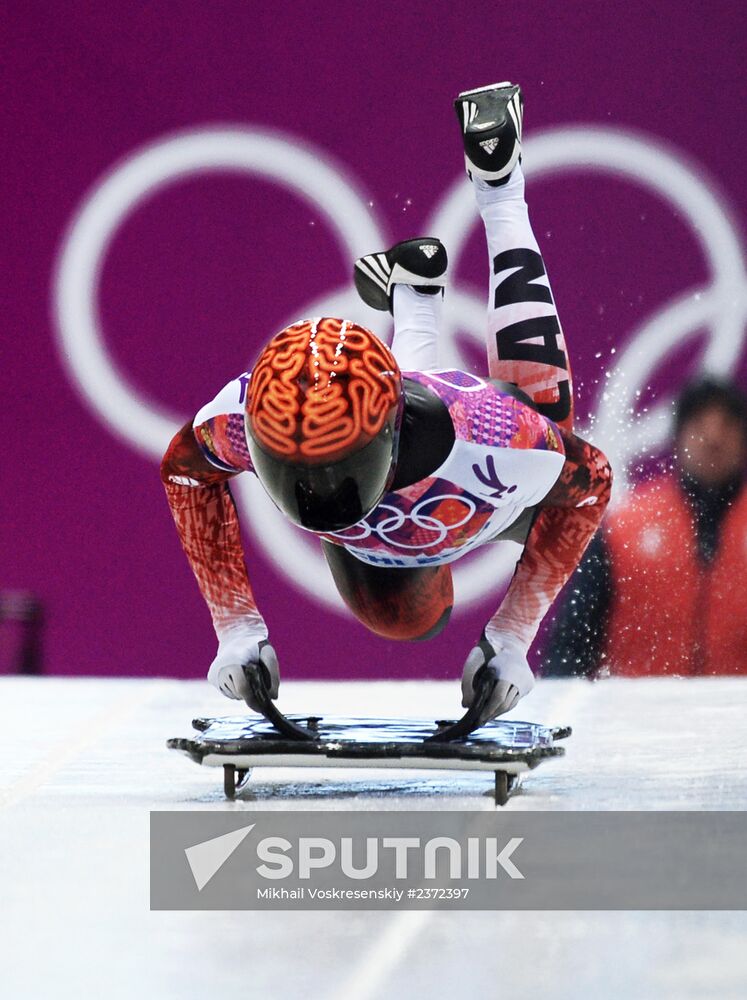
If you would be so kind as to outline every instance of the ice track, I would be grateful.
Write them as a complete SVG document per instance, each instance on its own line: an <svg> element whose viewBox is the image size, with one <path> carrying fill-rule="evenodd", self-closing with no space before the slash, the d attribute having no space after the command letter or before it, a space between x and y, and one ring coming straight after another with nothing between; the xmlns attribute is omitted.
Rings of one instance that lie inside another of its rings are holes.
<svg viewBox="0 0 747 1000"><path fill-rule="evenodd" d="M469 913L405 912L151 913L148 908L148 826L150 809L493 809L491 774L331 770L256 770L234 804L224 801L219 770L197 766L164 748L165 737L189 734L192 716L230 714L236 709L201 682L3 678L0 687L4 718L0 738L0 870L1 876L0 995L6 1000L77 1000L84 995L123 998L294 997L357 1000L518 995L518 991L547 989L555 1000L570 998L743 998L747 993L747 913ZM553 725L569 723L575 728L565 756L529 774L506 809L747 809L747 680L544 681L513 716ZM280 704L284 711L446 717L460 714L457 683L296 683L283 685Z"/></svg>

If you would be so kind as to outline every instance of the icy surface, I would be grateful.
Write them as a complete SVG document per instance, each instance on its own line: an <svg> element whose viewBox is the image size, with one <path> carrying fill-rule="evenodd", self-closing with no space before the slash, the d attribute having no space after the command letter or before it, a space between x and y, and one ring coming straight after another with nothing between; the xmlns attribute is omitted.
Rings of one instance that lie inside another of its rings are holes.
<svg viewBox="0 0 747 1000"><path fill-rule="evenodd" d="M1 995L8 1000L66 1000L83 996L177 998L269 996L368 1000L374 998L518 995L518 990L548 989L555 1000L567 998L741 998L747 995L747 914L707 913L292 913L151 913L148 909L148 826L150 809L493 809L490 774L333 770L256 770L235 804L223 800L220 771L200 767L164 747L166 737L189 734L191 717L234 713L236 707L199 682L4 679L0 683L4 717L0 740ZM547 762L526 777L522 791L505 807L512 810L575 809L747 809L747 679L680 680L544 681L512 716L551 725L572 724L566 758ZM459 714L457 683L288 683L281 690L281 707L288 712L449 717Z"/></svg>

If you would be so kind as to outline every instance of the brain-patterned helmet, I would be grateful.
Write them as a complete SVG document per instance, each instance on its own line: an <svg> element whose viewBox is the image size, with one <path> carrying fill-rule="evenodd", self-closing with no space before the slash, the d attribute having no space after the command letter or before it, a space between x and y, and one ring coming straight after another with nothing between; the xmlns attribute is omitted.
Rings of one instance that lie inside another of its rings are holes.
<svg viewBox="0 0 747 1000"><path fill-rule="evenodd" d="M277 334L262 351L253 369L246 400L246 436L255 471L272 500L294 522L313 531L328 532L342 529L358 522L377 505L393 475L402 405L402 378L398 365L388 348L371 331L346 320L327 317L300 321Z"/></svg>

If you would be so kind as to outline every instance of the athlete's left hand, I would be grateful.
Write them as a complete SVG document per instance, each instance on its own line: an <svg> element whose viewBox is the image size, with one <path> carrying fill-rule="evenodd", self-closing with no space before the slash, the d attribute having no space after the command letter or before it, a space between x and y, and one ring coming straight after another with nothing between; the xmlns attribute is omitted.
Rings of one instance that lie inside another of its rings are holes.
<svg viewBox="0 0 747 1000"><path fill-rule="evenodd" d="M484 632L480 643L471 650L464 665L462 679L462 706L468 709L475 695L474 680L479 670L484 667L495 676L496 682L493 692L480 720L481 724L507 712L534 687L534 677L527 660L526 651L522 644L512 636L492 631L489 636Z"/></svg>

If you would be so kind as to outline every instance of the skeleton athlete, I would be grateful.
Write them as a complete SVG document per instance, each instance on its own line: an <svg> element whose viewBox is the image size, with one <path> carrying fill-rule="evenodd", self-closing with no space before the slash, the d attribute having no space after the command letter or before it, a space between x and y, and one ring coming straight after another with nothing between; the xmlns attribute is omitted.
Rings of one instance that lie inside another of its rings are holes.
<svg viewBox="0 0 747 1000"><path fill-rule="evenodd" d="M371 332L353 322L327 317L303 320L281 331L264 348L252 369L231 382L174 436L162 464L162 476L180 539L212 616L219 646L207 678L228 697L251 700L246 672L264 668L272 697L278 696L278 661L250 587L229 480L241 472L254 472L276 505L296 524L318 535L337 588L352 613L373 632L391 639L430 639L446 626L454 600L450 564L484 543L509 538L525 545L506 595L466 659L462 681L463 706L471 704L475 674L484 666L498 678L484 719L505 713L534 686L526 655L542 619L578 563L601 520L610 496L611 470L603 453L573 433L572 383L565 343L543 261L529 222L521 163L522 96L517 85L501 84L460 94L455 103L463 137L466 165L486 232L491 271L488 310L488 377L437 367L436 350L447 263L445 247L435 238L413 239L355 261L355 283L364 302L394 314L394 334L391 351Z"/></svg>

